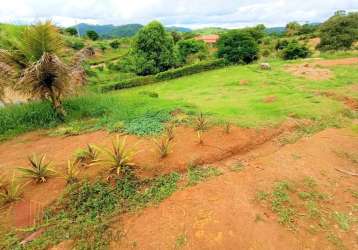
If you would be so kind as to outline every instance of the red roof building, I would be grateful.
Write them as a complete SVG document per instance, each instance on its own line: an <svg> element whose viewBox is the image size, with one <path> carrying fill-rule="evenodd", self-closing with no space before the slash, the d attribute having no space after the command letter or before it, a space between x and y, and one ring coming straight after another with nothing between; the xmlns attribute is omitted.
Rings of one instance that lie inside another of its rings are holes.
<svg viewBox="0 0 358 250"><path fill-rule="evenodd" d="M203 35L195 37L196 40L200 40L203 41L208 44L212 44L211 45L216 43L220 37L219 35Z"/></svg>

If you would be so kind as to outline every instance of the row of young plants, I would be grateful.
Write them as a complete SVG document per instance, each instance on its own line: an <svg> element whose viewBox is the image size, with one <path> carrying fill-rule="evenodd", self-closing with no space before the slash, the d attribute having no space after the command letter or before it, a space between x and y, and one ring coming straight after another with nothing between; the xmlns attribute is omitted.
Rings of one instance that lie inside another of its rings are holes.
<svg viewBox="0 0 358 250"><path fill-rule="evenodd" d="M44 249L68 239L76 239L75 245L80 249L86 249L91 248L102 249L108 246L109 242L121 237L121 232L110 230L110 225L116 215L142 208L152 203L159 203L176 191L181 176L175 172L170 174L153 179L141 180L135 176L133 158L136 152L126 144L126 137L122 138L118 137L112 142L112 148L106 148L88 144L87 147L76 152L74 161L68 161L66 172L63 176L66 180L68 185L63 195L56 204L46 209L43 216L30 231L35 231L45 228L45 232L37 238L25 245L25 249ZM34 156L28 159L31 167L18 169L21 173L20 178L24 178L40 185L49 179L60 175L54 171L50 162L46 161L45 156L39 157ZM19 184L14 177L10 182L1 182L1 201L6 205L20 199L24 186ZM190 165L187 176L187 186L193 186L210 177L220 175L220 171L213 167L201 168ZM159 139L153 141L162 159L170 153L170 146L175 134L175 127L172 123L166 127L164 135ZM80 171L85 171L88 167L103 166L106 170L106 181L99 179L94 182L90 182L86 180L80 180L79 175ZM6 249L24 249L14 231L5 235L1 241L0 246ZM194 129L198 131L199 143L203 143L201 133L208 128L209 122L201 113L194 121ZM225 130L228 134L231 126L226 123Z"/></svg>
<svg viewBox="0 0 358 250"><path fill-rule="evenodd" d="M215 60L202 62L191 65L185 66L180 68L174 69L159 73L155 75L143 76L123 80L113 84L105 84L99 87L99 92L106 92L128 88L136 87L154 83L173 79L198 73L220 68L227 66L228 62L223 59L217 59Z"/></svg>
<svg viewBox="0 0 358 250"><path fill-rule="evenodd" d="M118 135L112 143L111 149L94 145L88 144L86 148L78 151L75 155L75 160L69 160L67 167L66 172L62 177L70 184L76 183L79 179L80 169L98 165L106 167L107 171L107 180L123 177L132 172L134 164L132 161L136 153L135 149L127 146L126 137L121 139ZM20 178L34 182L38 184L45 183L49 178L58 176L56 172L52 169L52 164L46 161L46 155L39 156L34 155L28 158L30 168L18 168L18 171L21 173ZM14 174L11 181L6 181L5 175L0 178L0 204L3 205L16 201L21 198L22 192L24 185L20 185L16 179ZM175 123L169 123L165 128L164 133L161 137L152 140L161 159L167 157L171 150L172 142L175 136ZM201 112L194 120L194 129L197 133L198 139L198 144L204 144L203 134L209 127L209 121ZM230 134L231 124L227 122L224 125L224 132Z"/></svg>

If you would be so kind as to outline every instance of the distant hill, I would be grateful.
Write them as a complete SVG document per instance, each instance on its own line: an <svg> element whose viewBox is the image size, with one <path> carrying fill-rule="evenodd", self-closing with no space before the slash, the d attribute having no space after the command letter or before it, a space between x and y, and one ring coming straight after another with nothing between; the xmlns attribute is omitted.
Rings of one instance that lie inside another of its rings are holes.
<svg viewBox="0 0 358 250"><path fill-rule="evenodd" d="M266 28L266 32L269 34L276 33L280 34L285 32L286 30L286 28L284 27L273 27L269 28Z"/></svg>
<svg viewBox="0 0 358 250"><path fill-rule="evenodd" d="M138 24L130 24L118 26L112 25L93 25L82 23L75 26L73 27L78 28L78 29L81 35L85 35L87 31L92 30L96 31L101 37L109 38L116 37L130 37L135 35L143 26L144 25ZM167 31L172 32L172 31L183 32L191 32L191 29L181 27L177 27L174 26L170 27L166 27Z"/></svg>
<svg viewBox="0 0 358 250"><path fill-rule="evenodd" d="M203 35L215 34L219 34L227 31L228 29L216 27L207 27L209 28L203 28L194 30L192 31L196 34Z"/></svg>
<svg viewBox="0 0 358 250"><path fill-rule="evenodd" d="M110 25L93 25L82 23L75 26L74 27L78 29L81 35L85 35L87 31L92 30L96 31L101 37L111 38L112 37L129 37L135 35L143 26L140 24L130 24L118 26Z"/></svg>
<svg viewBox="0 0 358 250"><path fill-rule="evenodd" d="M166 30L169 32L182 32L184 33L191 32L193 31L189 28L179 27L173 26L169 26L171 27L166 27Z"/></svg>

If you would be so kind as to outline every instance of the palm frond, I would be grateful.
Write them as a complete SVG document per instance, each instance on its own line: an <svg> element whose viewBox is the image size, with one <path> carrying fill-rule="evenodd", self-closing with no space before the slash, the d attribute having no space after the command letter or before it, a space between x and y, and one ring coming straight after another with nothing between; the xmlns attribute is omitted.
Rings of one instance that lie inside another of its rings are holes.
<svg viewBox="0 0 358 250"><path fill-rule="evenodd" d="M34 97L39 97L43 99L49 99L53 95L54 95L60 98L68 93L69 77L69 70L67 66L54 54L44 53L40 60L33 64L24 71L19 81L14 88L26 94L30 94Z"/></svg>
<svg viewBox="0 0 358 250"><path fill-rule="evenodd" d="M20 47L21 52L26 56L29 62L35 62L41 59L44 53L48 53L58 55L62 53L64 46L64 42L58 30L49 20L45 22L41 22L31 26L28 26L24 31L22 35L23 40Z"/></svg>

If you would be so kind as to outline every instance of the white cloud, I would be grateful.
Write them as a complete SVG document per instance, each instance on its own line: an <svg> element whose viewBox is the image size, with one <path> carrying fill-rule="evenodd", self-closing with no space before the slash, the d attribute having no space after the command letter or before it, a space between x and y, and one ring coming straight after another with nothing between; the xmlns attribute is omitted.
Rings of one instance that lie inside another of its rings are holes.
<svg viewBox="0 0 358 250"><path fill-rule="evenodd" d="M0 17L0 22L23 22L27 23L45 19L50 19L62 26L67 26L82 22L97 24L107 24L146 23L154 19L160 20L167 25L180 25L188 27L218 26L227 27L240 27L263 23L268 26L284 25L288 22L294 20L304 22L308 21L312 22L323 21L339 9L348 10L358 10L358 0L313 0L309 1L295 0L258 0L254 2L247 0L153 0L88 0L84 1L66 0L1 0Z"/></svg>

